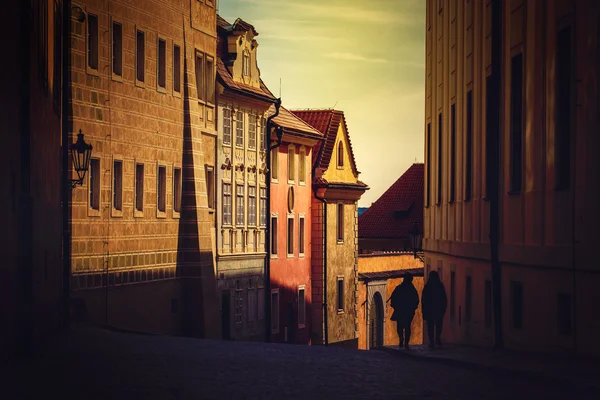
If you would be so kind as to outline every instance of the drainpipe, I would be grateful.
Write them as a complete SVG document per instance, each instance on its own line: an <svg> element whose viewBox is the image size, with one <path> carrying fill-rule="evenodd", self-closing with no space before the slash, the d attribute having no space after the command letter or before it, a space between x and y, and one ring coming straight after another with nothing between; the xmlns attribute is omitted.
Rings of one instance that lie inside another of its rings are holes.
<svg viewBox="0 0 600 400"><path fill-rule="evenodd" d="M265 175L265 179L267 195L267 205L266 215L267 219L265 229L265 249L266 255L264 264L265 294L265 311L266 329L265 334L267 343L271 342L271 307L270 303L271 299L270 270L270 262L271 248L270 235L271 207L270 203L271 173L271 150L280 146L282 137L282 132L279 131L277 135L278 139L277 144L268 147L266 154L266 166L267 172ZM272 119L279 115L279 111L281 104L281 100L279 97L274 104L276 109L275 113L267 118L266 127L266 142L270 144L270 135L272 123Z"/></svg>
<svg viewBox="0 0 600 400"><path fill-rule="evenodd" d="M328 329L327 296L327 205L327 200L317 195L317 190L318 189L314 188L313 192L316 199L323 203L323 272L323 302L322 306L323 310L324 341L325 346L328 347ZM313 168L313 177L315 176L316 164Z"/></svg>

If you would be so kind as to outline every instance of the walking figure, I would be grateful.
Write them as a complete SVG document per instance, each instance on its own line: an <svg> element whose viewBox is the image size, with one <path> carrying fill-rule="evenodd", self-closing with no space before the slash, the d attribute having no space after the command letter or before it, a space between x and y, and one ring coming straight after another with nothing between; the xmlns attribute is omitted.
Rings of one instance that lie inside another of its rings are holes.
<svg viewBox="0 0 600 400"><path fill-rule="evenodd" d="M429 342L429 347L434 348L434 343L441 346L441 335L443 318L447 308L447 298L444 286L439 277L439 274L435 271L431 271L429 274L429 278L424 288L422 295L422 308L423 318L427 323Z"/></svg>
<svg viewBox="0 0 600 400"><path fill-rule="evenodd" d="M397 325L397 330L399 338L399 347L409 348L409 344L411 333L411 325L417 308L419 303L419 299L417 291L412 283L413 275L408 272L403 275L403 282L397 286L391 296L391 305L394 311L391 317L391 321L396 321Z"/></svg>

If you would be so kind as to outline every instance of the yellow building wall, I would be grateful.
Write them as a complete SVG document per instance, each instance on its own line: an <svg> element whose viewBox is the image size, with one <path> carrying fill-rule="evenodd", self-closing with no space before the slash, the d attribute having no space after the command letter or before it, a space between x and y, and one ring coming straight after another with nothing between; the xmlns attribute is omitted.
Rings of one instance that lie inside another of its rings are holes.
<svg viewBox="0 0 600 400"><path fill-rule="evenodd" d="M340 123L337 134L333 151L328 169L323 174L323 178L330 182L334 182L355 183L358 181L358 177L354 172L352 168L350 152L349 151L349 144L346 129L345 131L344 123ZM343 145L343 166L338 166L338 147L341 141Z"/></svg>

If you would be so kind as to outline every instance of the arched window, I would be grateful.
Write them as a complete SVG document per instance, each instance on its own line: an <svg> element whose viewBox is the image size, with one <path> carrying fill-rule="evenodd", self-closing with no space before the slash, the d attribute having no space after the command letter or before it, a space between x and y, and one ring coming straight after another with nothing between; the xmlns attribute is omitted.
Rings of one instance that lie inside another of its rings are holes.
<svg viewBox="0 0 600 400"><path fill-rule="evenodd" d="M343 144L341 141L338 145L337 158L337 164L340 168L341 167L344 165L343 153L344 155L343 148Z"/></svg>

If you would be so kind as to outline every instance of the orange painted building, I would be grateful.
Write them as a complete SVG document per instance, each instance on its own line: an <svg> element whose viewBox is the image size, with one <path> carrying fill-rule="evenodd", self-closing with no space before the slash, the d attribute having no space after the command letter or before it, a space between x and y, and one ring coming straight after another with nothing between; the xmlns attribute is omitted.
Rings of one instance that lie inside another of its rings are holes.
<svg viewBox="0 0 600 400"><path fill-rule="evenodd" d="M311 306L311 210L312 188L311 159L313 146L322 139L322 134L282 107L277 116L272 119L275 136L271 136L272 141L270 200L270 278L271 341L301 344L311 344L311 328L310 324Z"/></svg>

